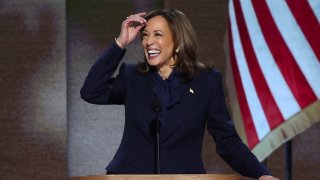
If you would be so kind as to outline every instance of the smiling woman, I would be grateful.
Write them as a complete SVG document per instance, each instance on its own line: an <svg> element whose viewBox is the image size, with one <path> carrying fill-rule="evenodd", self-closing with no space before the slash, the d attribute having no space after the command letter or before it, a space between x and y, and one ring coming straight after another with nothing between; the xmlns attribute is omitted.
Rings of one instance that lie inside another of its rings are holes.
<svg viewBox="0 0 320 180"><path fill-rule="evenodd" d="M196 53L196 37L193 29L187 17L180 11L173 9L162 9L144 13L132 14L123 22L120 34L113 45L98 59L89 72L81 90L81 96L85 101L95 104L123 104L125 108L125 127L121 143L114 157L107 167L107 173L118 174L150 174L154 173L175 174L200 174L206 172L201 157L203 138L206 126L216 143L218 153L230 166L243 175L261 179L277 179L272 177L266 167L262 165L243 143L239 137L233 125L225 103L221 75L219 71L208 68L198 61ZM126 50L126 48L135 38L141 30L142 44L145 55L145 60L137 65L122 64L117 78L113 76Z"/></svg>
<svg viewBox="0 0 320 180"><path fill-rule="evenodd" d="M172 71L175 64L175 60L173 51L174 45L172 34L167 23L166 19L161 16L157 16L148 20L147 26L144 29L142 35L142 43L145 53L145 55L148 65L156 67L159 73L163 79L167 79L169 75Z"/></svg>
<svg viewBox="0 0 320 180"><path fill-rule="evenodd" d="M163 10L161 11L153 11L149 13L144 17L148 22L146 27L141 29L142 39L142 44L146 52L147 49L153 50L151 45L162 43L163 50L162 55L160 54L162 58L168 59L168 62L162 59L162 64L167 64L167 66L162 67L160 71L158 71L161 76L164 76L164 78L168 78L168 75L172 72L172 68L175 67L180 74L182 79L186 80L191 79L196 71L209 69L196 58L197 54L197 38L195 32L186 16L182 12L178 11L174 12L167 10ZM139 71L143 73L148 71L150 65L155 66L149 63L157 63L149 59L153 57L157 56L158 51L151 51L152 54L148 59L148 53L145 52L146 57L145 61L139 63ZM159 65L157 68L160 69Z"/></svg>

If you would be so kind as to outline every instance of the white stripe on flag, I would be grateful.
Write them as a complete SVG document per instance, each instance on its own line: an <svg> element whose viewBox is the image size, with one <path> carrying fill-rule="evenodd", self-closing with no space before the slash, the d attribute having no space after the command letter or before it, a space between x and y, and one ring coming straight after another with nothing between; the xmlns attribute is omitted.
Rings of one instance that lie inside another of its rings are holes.
<svg viewBox="0 0 320 180"><path fill-rule="evenodd" d="M245 93L254 124L259 140L261 140L266 134L270 132L270 128L264 112L263 110L255 89L246 61L241 42L236 20L234 8L233 1L230 1L230 6L229 10L232 36L233 37L234 49L237 63Z"/></svg>
<svg viewBox="0 0 320 180"><path fill-rule="evenodd" d="M262 32L251 1L240 1L242 8L246 10L243 11L246 24L254 50L258 60L259 65L267 82L273 96L277 104L284 119L287 119L300 110L299 104L298 104L286 82L277 65L275 61L265 40Z"/></svg>
<svg viewBox="0 0 320 180"><path fill-rule="evenodd" d="M310 5L312 10L313 10L313 12L315 15L319 23L320 23L320 1L318 0L308 0L309 4Z"/></svg>
<svg viewBox="0 0 320 180"><path fill-rule="evenodd" d="M273 0L267 0L268 7L277 26L281 34L289 48L301 70L306 78L311 87L318 98L320 98L320 63L314 53L296 21L285 1Z"/></svg>

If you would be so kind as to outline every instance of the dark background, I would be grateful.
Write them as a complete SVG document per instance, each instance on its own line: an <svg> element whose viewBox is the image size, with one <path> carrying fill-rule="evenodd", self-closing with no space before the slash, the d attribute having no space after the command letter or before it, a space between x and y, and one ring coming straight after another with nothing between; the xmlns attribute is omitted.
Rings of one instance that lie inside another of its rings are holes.
<svg viewBox="0 0 320 180"><path fill-rule="evenodd" d="M182 11L188 16L198 35L200 48L200 60L208 64L214 65L225 74L226 63L223 47L227 23L228 1L224 0L191 0L187 1L177 0L158 1L136 0L49 0L45 1L37 0L1 0L0 5L0 100L0 179L64 179L68 176L76 176L98 174L104 174L104 169L114 154L120 142L123 126L123 106L97 106L86 103L80 99L79 90L90 67L105 48L109 46L118 35L122 21L129 15L138 12L164 7L176 8ZM293 179L320 179L319 171L320 153L320 124L318 123L293 139ZM204 142L203 157L208 173L235 173L216 155L211 137L206 134ZM269 157L266 163L275 176L284 179L284 150L283 145ZM139 41L129 46L124 61L134 62L143 58Z"/></svg>

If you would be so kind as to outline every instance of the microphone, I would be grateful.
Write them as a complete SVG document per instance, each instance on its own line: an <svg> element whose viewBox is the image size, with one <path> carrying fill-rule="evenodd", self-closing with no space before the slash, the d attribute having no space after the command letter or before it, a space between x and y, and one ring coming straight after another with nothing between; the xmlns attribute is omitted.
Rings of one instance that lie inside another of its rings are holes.
<svg viewBox="0 0 320 180"><path fill-rule="evenodd" d="M161 130L160 124L161 126L160 122L159 115L162 110L162 106L161 102L159 98L154 98L153 100L152 98L151 106L153 110L156 114L157 117L156 118L154 122L152 122L152 124L156 123L156 129L155 127L156 132L155 149L155 172L156 174L160 174L161 170L160 165L160 128Z"/></svg>
<svg viewBox="0 0 320 180"><path fill-rule="evenodd" d="M156 114L156 119L153 120L151 124L152 129L150 129L154 132L159 132L159 134L161 130L161 126L160 117L159 117L161 110L162 112L162 105L160 99L157 97L152 99L151 104L152 109Z"/></svg>
<svg viewBox="0 0 320 180"><path fill-rule="evenodd" d="M162 110L162 106L159 98L156 98L152 99L151 105L154 112L161 112Z"/></svg>

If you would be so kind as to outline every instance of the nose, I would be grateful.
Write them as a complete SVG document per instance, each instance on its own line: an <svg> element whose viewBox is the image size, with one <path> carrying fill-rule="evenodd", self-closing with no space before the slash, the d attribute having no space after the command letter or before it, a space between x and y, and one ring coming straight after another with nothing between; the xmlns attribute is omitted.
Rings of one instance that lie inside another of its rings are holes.
<svg viewBox="0 0 320 180"><path fill-rule="evenodd" d="M153 38L150 36L146 37L145 38L145 43L146 47L151 46L154 42Z"/></svg>

